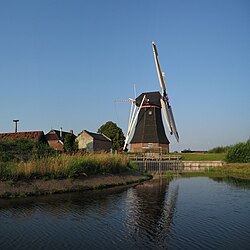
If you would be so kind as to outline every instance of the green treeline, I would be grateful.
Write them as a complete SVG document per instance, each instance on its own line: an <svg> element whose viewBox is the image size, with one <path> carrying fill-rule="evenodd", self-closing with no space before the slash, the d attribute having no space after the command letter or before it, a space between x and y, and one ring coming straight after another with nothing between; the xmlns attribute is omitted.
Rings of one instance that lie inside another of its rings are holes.
<svg viewBox="0 0 250 250"><path fill-rule="evenodd" d="M220 146L213 148L209 150L208 149L208 153L227 153L228 151L232 146Z"/></svg>

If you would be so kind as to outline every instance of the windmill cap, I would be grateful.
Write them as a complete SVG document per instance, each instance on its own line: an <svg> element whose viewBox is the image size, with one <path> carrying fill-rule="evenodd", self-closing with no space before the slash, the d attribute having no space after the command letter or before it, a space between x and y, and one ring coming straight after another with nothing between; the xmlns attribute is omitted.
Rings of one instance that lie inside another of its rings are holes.
<svg viewBox="0 0 250 250"><path fill-rule="evenodd" d="M140 106L141 103L144 96L145 94L146 96L146 101L148 105L157 106L157 107L161 107L161 103L160 100L162 97L159 91L155 91L157 92L149 92L143 93L136 98L136 105L139 106Z"/></svg>

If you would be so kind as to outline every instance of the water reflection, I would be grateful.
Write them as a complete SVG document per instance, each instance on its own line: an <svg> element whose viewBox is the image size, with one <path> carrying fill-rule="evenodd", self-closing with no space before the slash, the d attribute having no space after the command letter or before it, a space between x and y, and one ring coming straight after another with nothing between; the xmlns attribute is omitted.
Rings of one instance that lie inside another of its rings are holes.
<svg viewBox="0 0 250 250"><path fill-rule="evenodd" d="M145 238L151 242L159 247L164 247L164 241L167 235L170 228L175 210L178 193L178 185L169 185L169 181L165 178L159 178L143 184L143 185L138 186L134 189L130 189L127 193L128 219L127 223L129 231L135 241L145 241Z"/></svg>
<svg viewBox="0 0 250 250"><path fill-rule="evenodd" d="M186 178L174 180L169 183L167 179L156 179L133 188L117 188L105 190L27 198L8 200L0 200L0 249L129 249L242 249L247 249L250 243L249 219L250 207L250 189L241 188L230 180L230 185L218 179L214 181L205 177L198 178Z"/></svg>
<svg viewBox="0 0 250 250"><path fill-rule="evenodd" d="M31 197L12 199L0 199L0 211L8 211L8 216L12 216L16 218L29 218L33 216L37 211L41 210L45 211L51 216L57 217L58 215L62 216L66 215L70 212L79 214L85 214L89 210L94 209L97 205L102 207L101 213L106 214L112 204L112 196L123 192L128 188L122 187L115 188L104 190L88 191L81 193L76 193L60 194L44 196L36 197ZM43 209L46 208L46 210Z"/></svg>
<svg viewBox="0 0 250 250"><path fill-rule="evenodd" d="M250 189L250 180L240 178L225 176L227 177L212 177L210 178L214 180L214 181L226 183L232 186L242 188Z"/></svg>
<svg viewBox="0 0 250 250"><path fill-rule="evenodd" d="M66 247L70 249L80 248L97 249L109 249L112 245L112 248L122 249L142 247L152 247L156 245L161 248L168 232L173 219L178 191L178 187L173 185L169 185L167 179L158 179L137 186L136 188L117 188L105 190L80 193L64 194L40 197L33 197L21 199L9 200L0 200L0 231L5 232L5 236L0 239L0 249L31 249L38 248L42 246L48 248L52 247L57 248ZM56 239L52 235L57 235ZM32 241L30 237L32 234Z"/></svg>
<svg viewBox="0 0 250 250"><path fill-rule="evenodd" d="M67 194L11 200L0 200L0 249L65 249L108 249L110 244L110 240L119 241L119 224L122 224L123 217L119 216L118 212L122 214L123 201L126 193L124 188L117 188L115 189L78 193Z"/></svg>

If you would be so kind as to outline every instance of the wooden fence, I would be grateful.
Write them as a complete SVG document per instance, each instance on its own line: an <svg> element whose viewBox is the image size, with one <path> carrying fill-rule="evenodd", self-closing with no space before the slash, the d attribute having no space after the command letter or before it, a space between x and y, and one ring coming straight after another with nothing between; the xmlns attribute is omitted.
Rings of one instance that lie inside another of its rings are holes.
<svg viewBox="0 0 250 250"><path fill-rule="evenodd" d="M130 161L135 162L138 167L140 171L144 172L153 173L160 173L168 171L183 172L204 171L214 167L219 167L223 165L223 161L182 161L178 155L164 155L149 154L145 155L130 155L129 158Z"/></svg>
<svg viewBox="0 0 250 250"><path fill-rule="evenodd" d="M135 155L129 156L129 160L136 163L140 171L144 172L148 172L150 173L155 172L159 173L169 171L180 171L183 169L181 159L180 161L180 156L176 155L167 155L151 154L148 154L144 155Z"/></svg>

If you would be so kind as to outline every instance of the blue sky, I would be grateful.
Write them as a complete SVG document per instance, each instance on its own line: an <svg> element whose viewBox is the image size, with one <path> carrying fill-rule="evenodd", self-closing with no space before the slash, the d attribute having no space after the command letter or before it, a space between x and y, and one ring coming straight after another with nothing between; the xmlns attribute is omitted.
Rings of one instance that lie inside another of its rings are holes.
<svg viewBox="0 0 250 250"><path fill-rule="evenodd" d="M106 121L112 120L126 132L130 106L129 103L114 103L113 99L127 99L134 96L134 83L138 95L142 92L161 90L157 77L151 45L152 40L156 42L162 69L167 75L167 88L180 137L180 144L175 143L175 138L167 133L170 143L170 151L188 148L199 150L206 149L221 145L227 145L247 140L250 136L250 0L188 0L135 0L131 1L113 0L94 0L90 1L78 0L9 0L11 1L0 1L0 132L13 132L13 119L20 119L19 131L42 130L46 133L52 128L68 130L73 129L76 135L84 129L95 132Z"/></svg>

